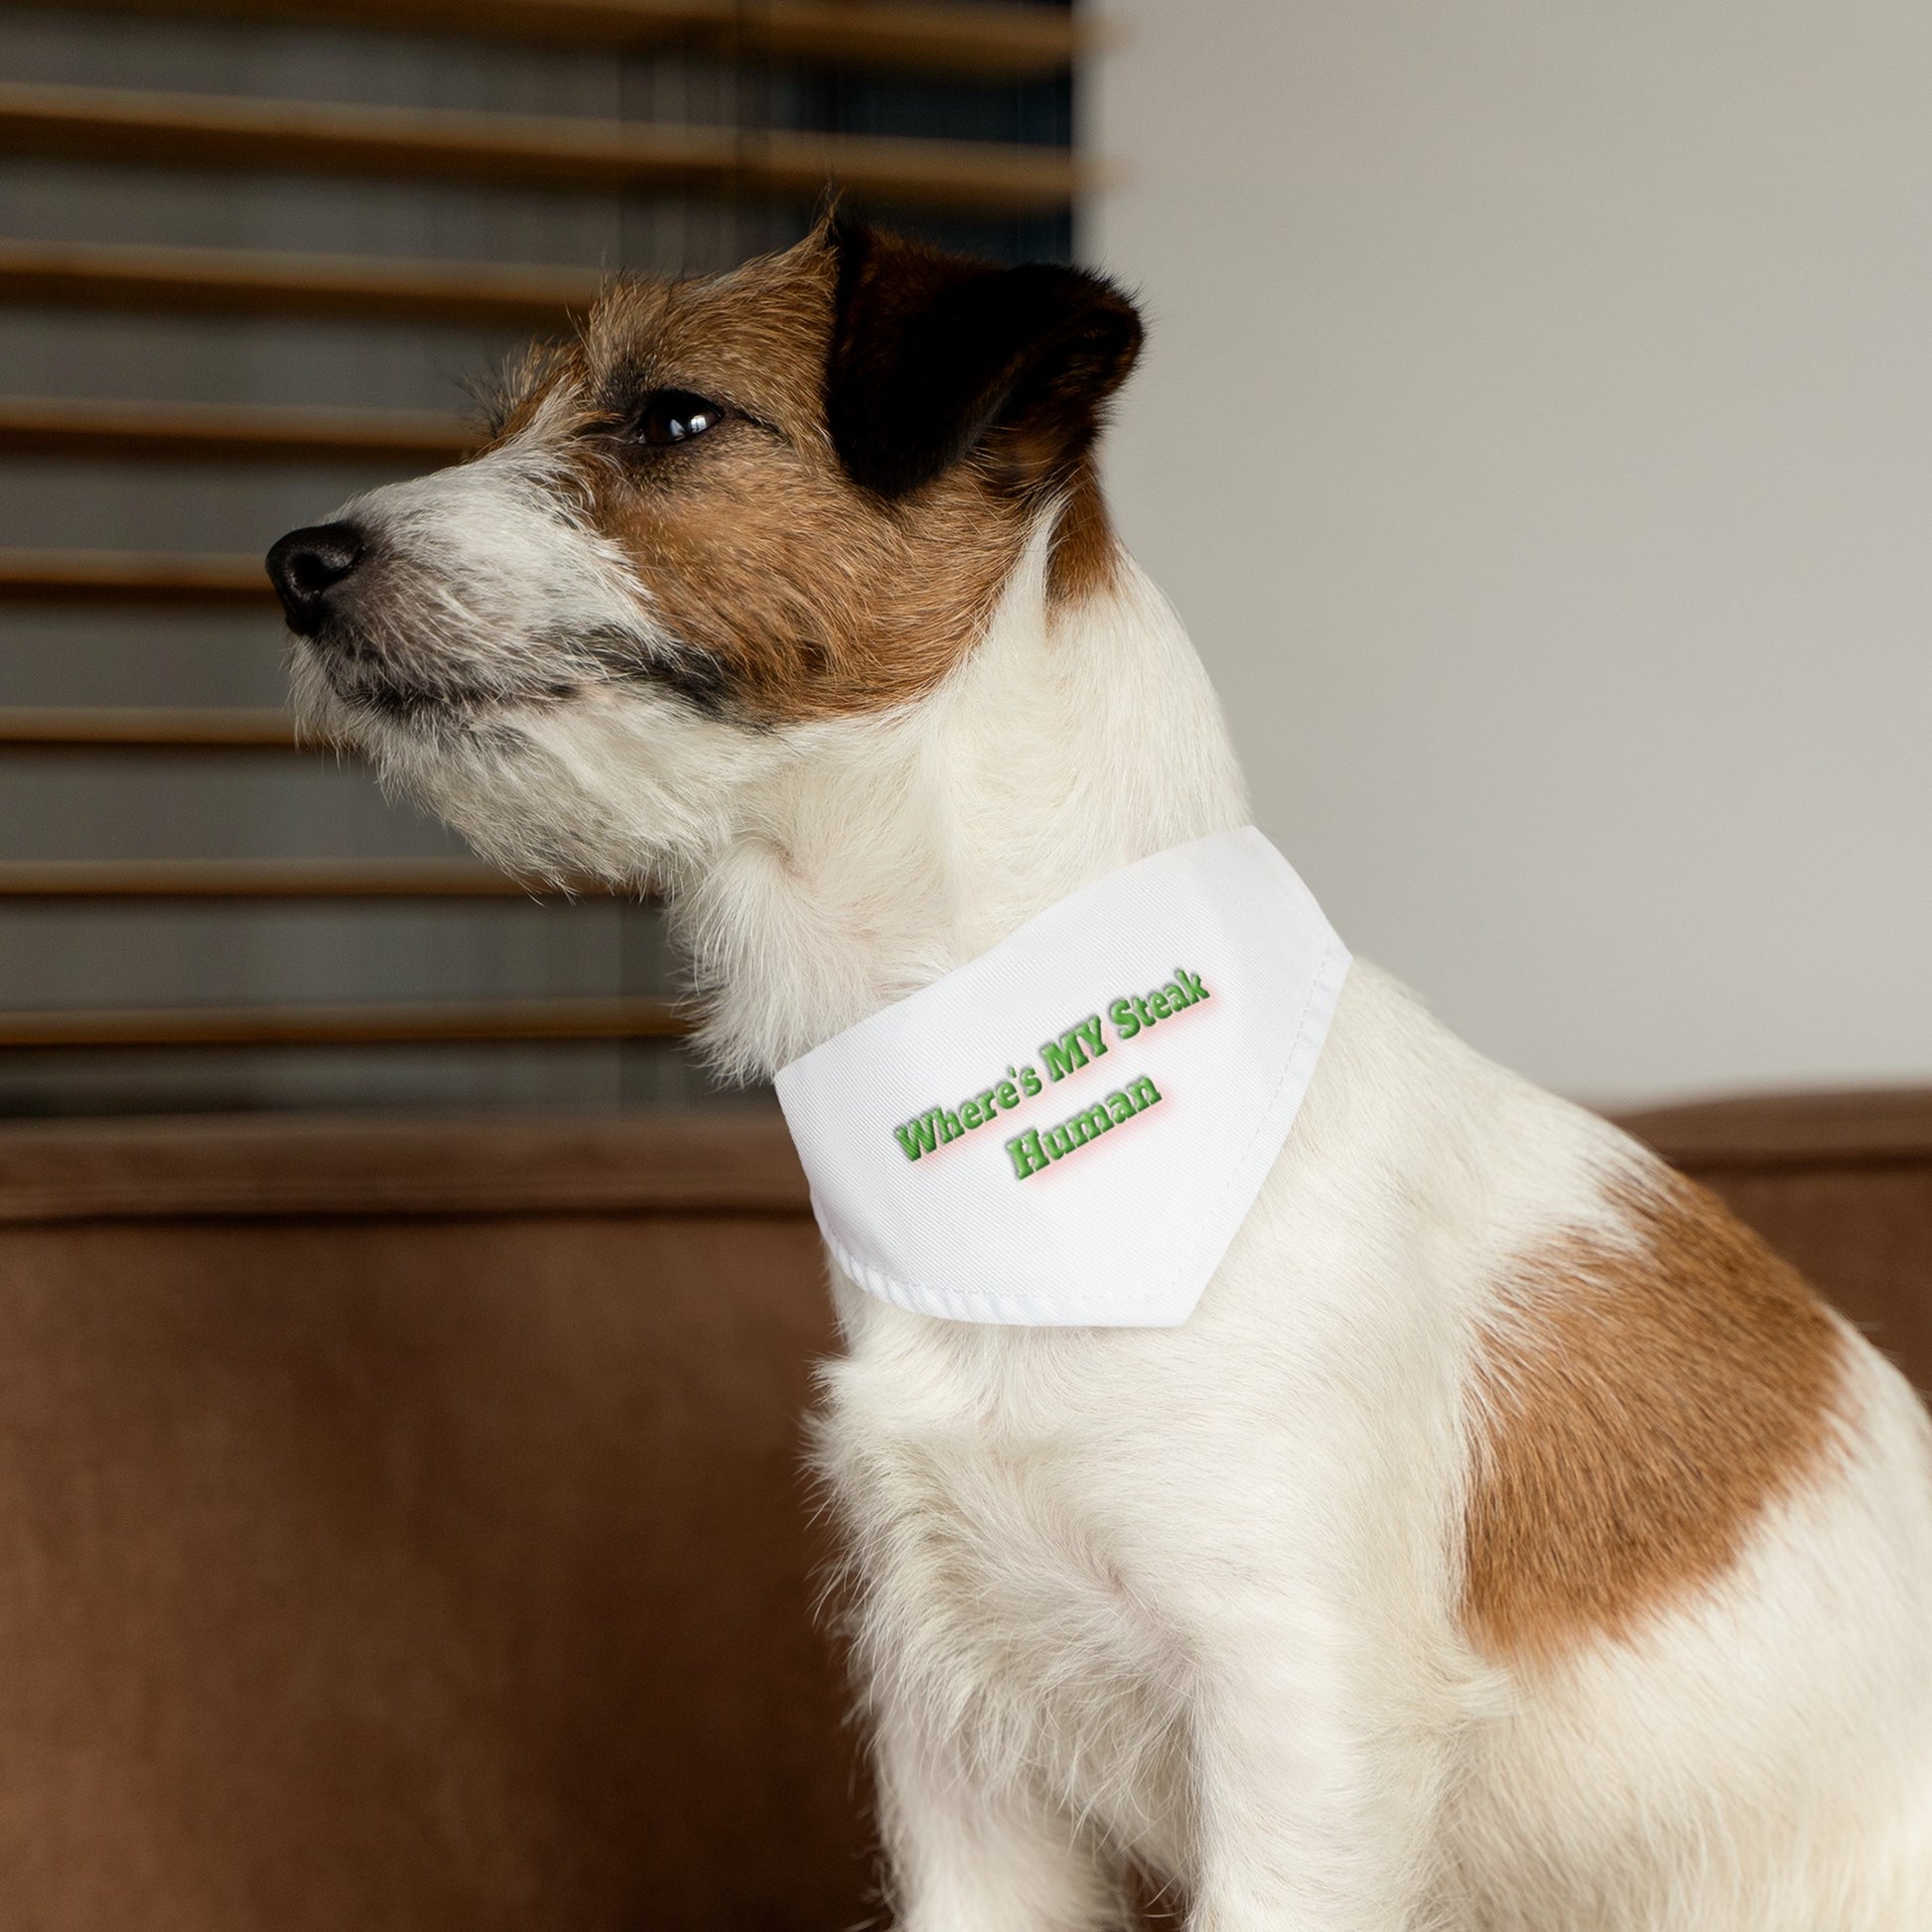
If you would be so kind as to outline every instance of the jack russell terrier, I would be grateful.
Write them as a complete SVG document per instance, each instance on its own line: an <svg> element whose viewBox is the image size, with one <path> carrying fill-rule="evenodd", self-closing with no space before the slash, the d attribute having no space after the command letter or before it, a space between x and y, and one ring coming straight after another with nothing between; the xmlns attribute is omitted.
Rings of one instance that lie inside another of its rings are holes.
<svg viewBox="0 0 1932 1932"><path fill-rule="evenodd" d="M1486 1063L1382 973L1331 948L1304 890L1258 835L1216 700L1173 612L1115 541L1095 479L1095 436L1142 341L1135 308L1095 274L953 258L835 214L795 248L713 279L613 285L576 341L527 362L474 460L361 497L269 555L292 630L297 706L517 873L661 891L696 973L708 1049L731 1074L809 1081L808 1126L846 1108L818 1197L847 1352L825 1370L819 1456L849 1539L855 1639L897 1924L909 1932L1079 1932L1122 1923L1135 1884L1171 1886L1196 1932L1915 1932L1932 1927L1932 1436L1905 1381L1722 1206L1602 1121ZM880 1257L889 1241L962 1272L954 1304L921 1302ZM1181 936L1162 954L1118 946L1096 907L1147 933L1174 906ZM1037 1307L1002 1288L1035 1266L1018 1231L1057 1256ZM1183 1150L1219 1136L1214 1174Z"/></svg>

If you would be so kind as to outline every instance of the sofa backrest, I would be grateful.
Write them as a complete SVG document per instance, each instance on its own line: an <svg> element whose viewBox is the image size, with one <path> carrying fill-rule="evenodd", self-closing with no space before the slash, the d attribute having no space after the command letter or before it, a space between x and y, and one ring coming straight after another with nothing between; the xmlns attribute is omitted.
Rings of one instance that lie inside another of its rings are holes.
<svg viewBox="0 0 1932 1932"><path fill-rule="evenodd" d="M12 1129L0 1137L0 1920L42 1932L495 1932L495 1928L827 1928L855 1923L872 1874L838 1676L806 1610L817 1561L799 1455L812 1361L831 1341L820 1261L801 1183L774 1120L667 1125L220 1122Z"/></svg>
<svg viewBox="0 0 1932 1932"><path fill-rule="evenodd" d="M833 1932L877 1917L867 1805L836 1659L808 1610L827 1554L800 1470L812 1363L834 1340L803 1184L774 1116L595 1122L266 1119L18 1126L0 1131L0 1848L5 1922L48 1932L599 1932L675 1925L711 1932ZM1635 1125L1722 1190L1927 1382L1932 1380L1932 1097L1864 1097L1677 1110Z"/></svg>

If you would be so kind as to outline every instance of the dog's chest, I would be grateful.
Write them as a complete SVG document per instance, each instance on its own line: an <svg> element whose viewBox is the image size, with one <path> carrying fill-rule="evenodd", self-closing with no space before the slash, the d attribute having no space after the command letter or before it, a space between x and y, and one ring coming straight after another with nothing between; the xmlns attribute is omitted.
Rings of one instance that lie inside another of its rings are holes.
<svg viewBox="0 0 1932 1932"><path fill-rule="evenodd" d="M859 1345L831 1371L822 1443L857 1562L861 1632L870 1677L884 1670L929 1710L955 1713L956 1738L988 1771L1041 1781L1072 1806L1139 1843L1169 1838L1175 1826L1179 1653L1163 1626L1133 1520L1133 1498L1145 1476L1087 1406L1093 1393L1039 1372L1038 1352L1023 1331L967 1330L931 1323L921 1338L894 1320L888 1346Z"/></svg>

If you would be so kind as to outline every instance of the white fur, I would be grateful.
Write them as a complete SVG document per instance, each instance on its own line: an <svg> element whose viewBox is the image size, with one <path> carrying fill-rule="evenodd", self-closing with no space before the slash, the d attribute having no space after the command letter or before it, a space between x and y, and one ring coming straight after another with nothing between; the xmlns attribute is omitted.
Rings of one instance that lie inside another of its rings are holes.
<svg viewBox="0 0 1932 1932"><path fill-rule="evenodd" d="M1611 1225L1603 1183L1646 1159L1611 1128L1481 1061L1375 969L1357 963L1297 1130L1195 1315L1179 1330L1056 1330L958 1325L901 1312L834 1281L847 1353L826 1369L821 1462L851 1534L860 1657L900 1924L910 1932L1074 1932L1111 1923L1129 1860L1176 1881L1197 1932L1899 1932L1932 1925L1932 1484L1927 1423L1901 1380L1854 1336L1851 1447L1842 1470L1767 1518L1724 1587L1659 1618L1633 1646L1600 1642L1553 1673L1521 1674L1484 1662L1457 1626L1459 1514L1468 1478L1472 1345L1510 1257L1567 1228ZM1049 618L1041 528L979 648L934 696L897 715L753 733L632 684L593 685L566 705L510 707L474 735L353 714L312 675L307 696L488 851L517 863L663 883L710 1006L709 1044L734 1070L763 1072L977 953L1076 886L1136 858L1247 819L1243 788L1211 691L1172 610L1130 565L1112 594ZM647 629L648 587L627 591L569 516L503 506L496 496L485 541L514 566L500 605L624 595ZM461 502L381 492L361 509L430 548L457 542Z"/></svg>

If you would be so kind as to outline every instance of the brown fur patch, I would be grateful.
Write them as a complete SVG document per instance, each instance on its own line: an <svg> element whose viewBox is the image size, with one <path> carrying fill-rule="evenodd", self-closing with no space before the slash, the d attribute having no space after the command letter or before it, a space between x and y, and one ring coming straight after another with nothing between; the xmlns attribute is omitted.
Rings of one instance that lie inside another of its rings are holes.
<svg viewBox="0 0 1932 1932"><path fill-rule="evenodd" d="M1021 554L1043 493L1020 476L1008 439L972 453L914 491L892 499L854 482L842 464L827 423L827 371L840 270L825 228L796 248L708 281L614 284L592 314L581 345L538 367L504 414L501 438L534 433L564 460L596 526L624 549L649 596L652 618L691 658L689 684L757 722L783 723L869 712L908 703L928 693L976 644ZM1113 541L1090 466L1080 462L1051 559L1054 601L1090 594L1111 578ZM684 388L727 406L723 423L684 447L648 452L625 446L623 429L646 394Z"/></svg>
<svg viewBox="0 0 1932 1932"><path fill-rule="evenodd" d="M1052 541L1047 582L1049 601L1060 606L1077 604L1114 589L1119 562L1119 547L1093 466L1084 460L1066 494Z"/></svg>
<svg viewBox="0 0 1932 1932"><path fill-rule="evenodd" d="M807 247L713 283L631 288L600 310L590 342L592 391L678 385L726 402L741 414L663 464L602 469L595 489L597 521L632 555L660 620L675 636L720 663L727 686L754 716L787 721L887 708L924 695L976 642L1025 542L1025 516L966 463L903 503L884 503L846 478L825 429L824 374L833 295L829 259Z"/></svg>
<svg viewBox="0 0 1932 1932"><path fill-rule="evenodd" d="M1733 1566L1766 1506L1794 1492L1829 1462L1844 1368L1844 1336L1806 1283L1703 1189L1661 1169L1615 1196L1632 1233L1627 1247L1593 1233L1575 1232L1519 1264L1505 1313L1485 1337L1477 1374L1479 1424L1465 1524L1464 1627L1485 1652L1518 1660L1549 1661L1594 1635L1629 1640L1646 1618L1712 1586Z"/></svg>

